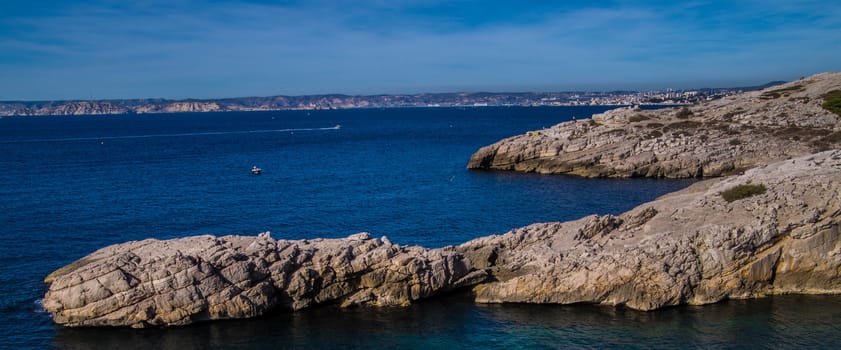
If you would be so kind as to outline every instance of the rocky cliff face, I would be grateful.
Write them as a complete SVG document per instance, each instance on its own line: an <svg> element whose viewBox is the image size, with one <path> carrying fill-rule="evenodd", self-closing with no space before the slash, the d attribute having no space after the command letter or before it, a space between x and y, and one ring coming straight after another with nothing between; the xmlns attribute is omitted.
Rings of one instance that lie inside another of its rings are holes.
<svg viewBox="0 0 841 350"><path fill-rule="evenodd" d="M213 102L181 101L183 102L175 102L159 105L146 105L135 108L135 113L167 113L190 112L214 112L227 110L225 108L217 103Z"/></svg>
<svg viewBox="0 0 841 350"><path fill-rule="evenodd" d="M401 305L451 290L470 286L477 302L598 303L650 310L669 305L711 303L728 298L747 298L789 293L841 293L841 200L841 151L829 151L750 170L739 176L704 181L616 216L590 216L572 222L536 224L501 235L480 238L456 247L433 249L400 246L364 233L343 239L290 241L274 240L266 234L255 237L229 236L199 236L164 241L147 240L106 247L46 277L50 286L42 303L57 323L70 326L116 326L181 325L203 320L249 317L277 308L298 309L321 304L386 306ZM738 192L729 202L720 193L747 188L755 190Z"/></svg>
<svg viewBox="0 0 841 350"><path fill-rule="evenodd" d="M30 115L93 115L116 114L121 114L128 113L129 109L123 106L119 106L108 102L84 101L76 101L74 102L63 103L54 106L50 104L36 108L21 108L5 113L9 115L23 116Z"/></svg>
<svg viewBox="0 0 841 350"><path fill-rule="evenodd" d="M839 225L841 212L841 150L786 161L747 171L744 175L717 180L709 180L643 205L621 215L591 216L573 222L536 224L501 235L481 238L463 244L456 249L469 259L475 268L486 268L493 282L477 285L474 289L477 302L578 303L595 303L627 306L635 309L650 310L672 305L713 303L728 298L748 298L791 293L841 293L841 245ZM731 189L747 188L765 188L752 196L728 202L720 193Z"/></svg>
<svg viewBox="0 0 841 350"><path fill-rule="evenodd" d="M645 111L628 108L614 110L583 120L562 123L550 128L505 139L480 149L469 160L467 168L509 170L550 174L570 174L588 177L661 177L674 178L719 176L738 172L748 168L819 151L841 147L841 117L821 107L828 92L841 89L841 73L823 73L802 80L684 108Z"/></svg>

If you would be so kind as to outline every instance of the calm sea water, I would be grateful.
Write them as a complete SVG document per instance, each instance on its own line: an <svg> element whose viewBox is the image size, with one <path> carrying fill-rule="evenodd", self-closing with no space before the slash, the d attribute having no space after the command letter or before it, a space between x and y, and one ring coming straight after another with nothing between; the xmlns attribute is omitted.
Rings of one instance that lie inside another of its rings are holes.
<svg viewBox="0 0 841 350"><path fill-rule="evenodd" d="M592 306L474 305L457 297L424 302L408 308L339 310L324 308L266 316L258 319L208 323L174 329L65 329L54 325L36 302L45 292L44 275L105 245L149 237L170 238L198 234L253 234L270 229L274 238L291 239L346 236L364 230L400 243L439 247L537 222L575 219L593 213L619 213L658 196L687 186L691 181L581 179L572 177L466 171L465 164L473 151L498 139L602 111L606 108L513 108L303 111L112 116L0 118L0 346L11 348L352 348L498 348L738 346L839 346L841 299L830 297L792 297L723 304L701 308L676 308L647 313ZM264 169L261 177L249 174L253 164Z"/></svg>

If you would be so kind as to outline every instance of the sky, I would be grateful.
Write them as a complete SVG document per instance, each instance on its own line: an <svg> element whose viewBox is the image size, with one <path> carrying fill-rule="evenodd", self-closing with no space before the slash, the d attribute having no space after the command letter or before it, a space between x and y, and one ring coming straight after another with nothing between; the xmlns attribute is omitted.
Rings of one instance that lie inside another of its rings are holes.
<svg viewBox="0 0 841 350"><path fill-rule="evenodd" d="M457 1L375 0L293 1L154 0L134 1L0 0L0 100L36 100L141 98L207 98L338 93L349 94L399 94L433 92L503 92L639 90L757 85L778 80L791 80L821 72L841 70L841 8L836 1L784 0L694 1L535 1L469 0Z"/></svg>

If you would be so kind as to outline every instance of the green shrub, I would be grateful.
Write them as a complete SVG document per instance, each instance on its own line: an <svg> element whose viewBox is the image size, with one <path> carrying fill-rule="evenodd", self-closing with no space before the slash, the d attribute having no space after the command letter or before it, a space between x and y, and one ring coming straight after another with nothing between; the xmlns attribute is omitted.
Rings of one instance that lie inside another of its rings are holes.
<svg viewBox="0 0 841 350"><path fill-rule="evenodd" d="M694 115L694 114L688 107L684 107L680 109L676 115L677 118L681 119L685 119L690 117Z"/></svg>
<svg viewBox="0 0 841 350"><path fill-rule="evenodd" d="M781 95L777 92L772 92L767 92L760 95L760 99L767 99L765 100L772 99L776 99L780 97Z"/></svg>
<svg viewBox="0 0 841 350"><path fill-rule="evenodd" d="M759 97L762 99L775 99L781 96L788 96L789 93L803 91L805 86L799 85L794 85L789 87L777 89L765 92Z"/></svg>
<svg viewBox="0 0 841 350"><path fill-rule="evenodd" d="M828 135L832 132L826 129L806 127L801 127L791 124L785 128L779 129L774 132L774 135L783 138L799 139L808 138L816 138Z"/></svg>
<svg viewBox="0 0 841 350"><path fill-rule="evenodd" d="M738 138L734 138L728 141L729 145L736 146L741 144L741 142Z"/></svg>
<svg viewBox="0 0 841 350"><path fill-rule="evenodd" d="M732 202L738 200L750 197L756 195L765 193L767 189L763 184L755 185L747 184L734 187L719 193L727 202Z"/></svg>
<svg viewBox="0 0 841 350"><path fill-rule="evenodd" d="M836 148L838 143L841 143L841 132L833 132L817 140L814 140L811 144L813 151L818 152L830 150Z"/></svg>
<svg viewBox="0 0 841 350"><path fill-rule="evenodd" d="M646 115L639 114L637 115L631 116L629 119L630 122L640 122L642 121L651 119L650 117Z"/></svg>
<svg viewBox="0 0 841 350"><path fill-rule="evenodd" d="M801 85L797 84L799 85L794 85L789 87L772 90L775 92L794 92L803 91L805 87L802 85Z"/></svg>
<svg viewBox="0 0 841 350"><path fill-rule="evenodd" d="M732 121L734 117L739 115L745 111L741 108L738 108L733 111L727 113L722 116L721 119L727 121Z"/></svg>
<svg viewBox="0 0 841 350"><path fill-rule="evenodd" d="M841 90L834 90L823 96L825 101L822 105L823 108L832 112L840 116L841 116Z"/></svg>
<svg viewBox="0 0 841 350"><path fill-rule="evenodd" d="M823 141L831 143L837 143L841 142L841 132L837 131L830 134L829 134L823 138Z"/></svg>
<svg viewBox="0 0 841 350"><path fill-rule="evenodd" d="M815 141L814 141L810 144L813 152L820 152L827 151L832 149L832 145L826 142L819 140Z"/></svg>

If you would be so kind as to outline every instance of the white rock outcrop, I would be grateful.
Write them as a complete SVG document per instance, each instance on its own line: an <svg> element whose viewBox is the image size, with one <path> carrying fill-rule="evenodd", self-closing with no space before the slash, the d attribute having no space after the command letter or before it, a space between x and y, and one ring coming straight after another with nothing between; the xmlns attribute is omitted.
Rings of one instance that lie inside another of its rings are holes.
<svg viewBox="0 0 841 350"><path fill-rule="evenodd" d="M470 259L474 267L487 269L492 281L473 288L477 302L574 303L595 303L626 306L641 310L651 310L672 305L713 303L729 298L749 298L777 294L803 293L808 294L841 293L841 172L841 151L830 151L806 157L794 159L747 171L744 175L701 182L681 191L667 195L618 216L590 216L572 222L535 224L502 235L480 238L461 245L456 249ZM721 192L745 185L765 187L765 192L729 202L722 197Z"/></svg>
<svg viewBox="0 0 841 350"><path fill-rule="evenodd" d="M745 93L688 107L656 110L639 110L632 108L622 108L595 115L590 119L566 122L547 129L507 138L480 149L472 155L466 167L472 169L489 169L556 174L569 174L587 177L664 177L668 178L713 177L738 173L749 168L830 149L841 148L841 116L821 107L827 94L841 89L841 73L824 73L807 78L758 91Z"/></svg>
<svg viewBox="0 0 841 350"><path fill-rule="evenodd" d="M367 233L356 234L344 239L274 240L266 233L258 236L198 236L160 241L152 239L115 245L101 249L51 274L46 280L50 287L42 302L43 307L52 314L55 322L69 326L129 326L136 327L182 325L203 320L254 317L276 308L295 310L322 304L389 306L401 305L464 285L469 285L485 279L484 271L475 270L456 252L395 245L384 239L373 238Z"/></svg>
<svg viewBox="0 0 841 350"><path fill-rule="evenodd" d="M251 317L279 308L295 310L322 304L382 306L396 306L456 289L470 290L478 303L597 303L649 310L671 305L712 303L729 298L749 298L792 293L841 294L841 149L784 161L750 170L743 175L708 180L642 205L621 215L589 216L575 221L535 224L503 234L475 239L459 246L436 249L402 246L361 233L343 239L275 240L266 233L256 237L236 236L197 236L162 241L151 239L105 247L53 273L45 279L50 285L42 303L57 323L69 326L158 326L181 325L204 320ZM747 185L764 189L728 202L720 193Z"/></svg>

